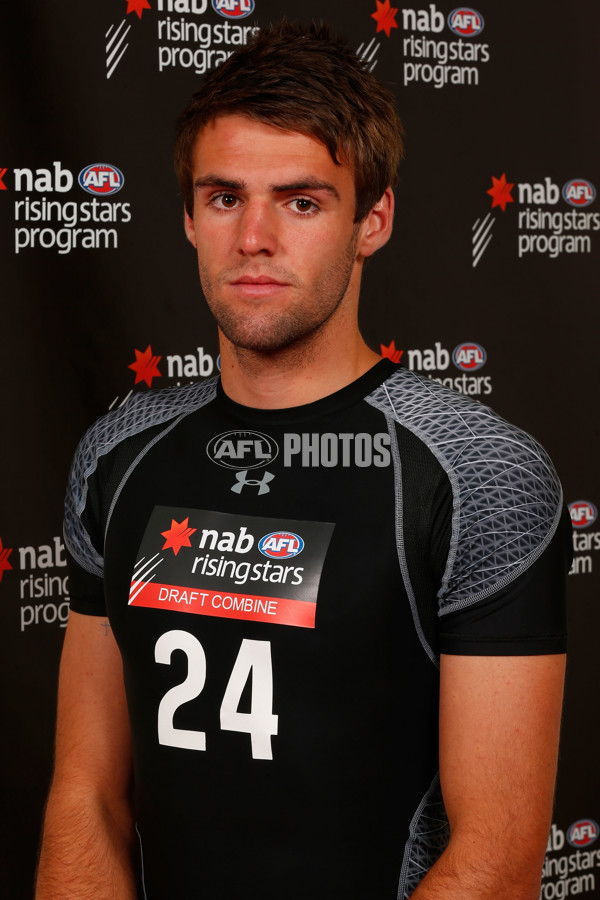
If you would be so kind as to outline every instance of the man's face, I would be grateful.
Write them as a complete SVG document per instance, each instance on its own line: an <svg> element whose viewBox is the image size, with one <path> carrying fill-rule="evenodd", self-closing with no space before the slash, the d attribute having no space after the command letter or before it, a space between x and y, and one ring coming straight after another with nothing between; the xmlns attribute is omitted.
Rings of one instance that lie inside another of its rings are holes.
<svg viewBox="0 0 600 900"><path fill-rule="evenodd" d="M352 172L348 167L335 165L324 145L309 136L283 130L236 115L220 117L208 124L198 136L193 154L194 204L193 220L186 215L186 233L197 250L200 279L207 302L223 334L237 347L264 352L276 351L303 340L318 331L336 312L340 313L358 294L360 271L357 255L362 225L354 225L355 193Z"/></svg>

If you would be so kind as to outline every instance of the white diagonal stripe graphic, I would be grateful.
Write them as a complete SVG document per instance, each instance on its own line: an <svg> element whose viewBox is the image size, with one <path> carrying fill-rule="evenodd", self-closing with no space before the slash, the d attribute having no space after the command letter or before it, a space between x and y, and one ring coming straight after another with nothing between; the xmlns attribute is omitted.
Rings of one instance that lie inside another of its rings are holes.
<svg viewBox="0 0 600 900"><path fill-rule="evenodd" d="M135 600L138 595L148 583L154 579L155 575L154 574L145 581L142 582L140 587L134 594L130 596L128 603L129 606Z"/></svg>
<svg viewBox="0 0 600 900"><path fill-rule="evenodd" d="M362 58L364 58L371 48L376 39L372 38L371 40L363 51L364 44L361 44L357 50L357 54Z"/></svg>
<svg viewBox="0 0 600 900"><path fill-rule="evenodd" d="M159 554L157 553L145 563L143 558L138 565L142 567L136 569L133 574L134 583L132 581L132 590L143 576L145 572L151 571L159 565L163 560L163 558L158 559L158 561L151 565L158 556ZM144 565L140 564L144 563Z"/></svg>
<svg viewBox="0 0 600 900"><path fill-rule="evenodd" d="M126 44L121 53L115 62L112 68L107 73L107 79L110 78L121 59L129 45L130 44Z"/></svg>
<svg viewBox="0 0 600 900"><path fill-rule="evenodd" d="M163 560L159 559L153 566L150 566L144 574L139 573L140 577L136 580L132 582L130 589L130 593L140 583L145 580L149 580L148 575L151 572L159 566ZM137 573L133 575L135 579L137 574Z"/></svg>
<svg viewBox="0 0 600 900"><path fill-rule="evenodd" d="M115 60L115 57L131 29L130 24L119 38L114 48L107 57L107 79L109 79L119 63L130 44L126 43ZM118 31L117 31L107 46L107 53L108 55L112 43L118 35Z"/></svg>
<svg viewBox="0 0 600 900"><path fill-rule="evenodd" d="M361 43L356 52L359 57L365 64L369 63L373 60L381 45L381 43L376 41L376 38L372 38L368 45L365 47L364 43ZM371 72L377 63L377 59L368 67ZM370 49L375 45L373 50Z"/></svg>
<svg viewBox="0 0 600 900"><path fill-rule="evenodd" d="M122 35L112 51L108 54L107 59L107 68L110 66L113 60L126 38L127 32ZM107 54L109 49L107 46Z"/></svg>
<svg viewBox="0 0 600 900"><path fill-rule="evenodd" d="M380 43L377 43L373 51L369 57L368 56L368 61L371 61L374 57L380 48Z"/></svg>
<svg viewBox="0 0 600 900"><path fill-rule="evenodd" d="M478 252L479 248L491 230L495 221L492 219L485 230L480 230L477 234L473 236L473 251L475 255Z"/></svg>
<svg viewBox="0 0 600 900"><path fill-rule="evenodd" d="M487 240L476 258L474 258L472 267L476 267L487 247L493 236L494 235L490 234Z"/></svg>
<svg viewBox="0 0 600 900"><path fill-rule="evenodd" d="M492 217L490 212L488 213L483 221L483 222L477 232L474 236L474 240L478 238L478 236ZM481 220L477 219L473 226L473 230L477 229Z"/></svg>
<svg viewBox="0 0 600 900"><path fill-rule="evenodd" d="M115 32L107 43L106 48L108 54L109 49L110 51L111 46L118 36L123 27L126 26L126 22L127 21L123 20ZM112 25L111 26L105 36L108 38L112 30L116 26ZM127 28L128 31L131 26Z"/></svg>
<svg viewBox="0 0 600 900"><path fill-rule="evenodd" d="M491 214L492 213L488 213L481 224L478 218L473 226L474 233L473 236L473 261L472 266L476 267L492 238L491 230L495 221Z"/></svg>

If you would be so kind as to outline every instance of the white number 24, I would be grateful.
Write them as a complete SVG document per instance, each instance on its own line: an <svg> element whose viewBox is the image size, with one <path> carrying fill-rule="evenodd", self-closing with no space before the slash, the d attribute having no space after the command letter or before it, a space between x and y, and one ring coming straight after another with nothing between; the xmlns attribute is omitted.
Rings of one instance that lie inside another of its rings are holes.
<svg viewBox="0 0 600 900"><path fill-rule="evenodd" d="M220 712L221 729L251 734L252 757L256 759L272 759L271 735L277 735L278 717L272 712L273 696L273 680L270 642L243 639L222 700ZM173 723L176 710L183 704L196 698L203 690L206 679L207 668L204 650L198 639L186 631L172 630L162 635L155 645L155 661L169 666L173 650L182 650L188 658L188 672L184 681L170 689L161 700L158 712L158 739L160 744L179 748L206 751L206 732L176 728ZM238 708L243 690L251 675L251 707L249 713L239 712Z"/></svg>

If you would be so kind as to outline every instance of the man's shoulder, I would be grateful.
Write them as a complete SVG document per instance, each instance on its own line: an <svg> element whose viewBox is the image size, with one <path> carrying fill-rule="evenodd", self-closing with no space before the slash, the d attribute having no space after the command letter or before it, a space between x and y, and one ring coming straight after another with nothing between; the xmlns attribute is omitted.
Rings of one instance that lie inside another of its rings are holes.
<svg viewBox="0 0 600 900"><path fill-rule="evenodd" d="M563 506L561 485L548 454L530 434L505 420L493 410L474 399L453 391L430 379L404 369L397 369L368 399L399 424L417 436L436 457L444 469L451 484L454 501L450 560L440 594L442 612L493 594L500 582L507 583L531 565L550 542L558 526Z"/></svg>
<svg viewBox="0 0 600 900"><path fill-rule="evenodd" d="M503 463L509 460L515 463L536 460L555 477L552 465L544 449L528 432L504 419L493 409L476 399L453 390L434 380L398 366L394 372L367 398L370 402L420 438L440 460L447 470L466 469L470 463L499 455Z"/></svg>
<svg viewBox="0 0 600 900"><path fill-rule="evenodd" d="M93 449L94 455L104 455L124 440L170 422L199 409L214 398L216 393L218 378L213 378L209 380L184 386L133 394L122 406L103 415L87 430L79 446L79 454Z"/></svg>
<svg viewBox="0 0 600 900"><path fill-rule="evenodd" d="M101 510L100 517L105 516L117 488L130 463L151 444L155 436L179 421L181 417L193 412L210 402L216 393L218 379L214 379L185 386L134 394L120 407L105 414L88 429L79 443L72 464L65 501L65 540L70 553L85 571L102 576L103 562L99 553L100 539L93 543L82 521L82 514L90 498L96 511ZM90 484L98 470L103 472L103 487L90 489Z"/></svg>
<svg viewBox="0 0 600 900"><path fill-rule="evenodd" d="M440 381L408 369L403 366L397 365L368 399L386 411L391 413L398 421L414 423L418 422L426 427L427 416L432 415L459 419L464 415L485 416L489 414L498 419L500 418L494 411L477 399L445 386Z"/></svg>

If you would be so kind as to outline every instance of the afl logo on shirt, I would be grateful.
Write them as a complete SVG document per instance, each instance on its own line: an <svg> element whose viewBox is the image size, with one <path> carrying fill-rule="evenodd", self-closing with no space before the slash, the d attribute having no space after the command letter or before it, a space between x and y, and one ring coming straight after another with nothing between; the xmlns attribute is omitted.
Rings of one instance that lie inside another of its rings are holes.
<svg viewBox="0 0 600 900"><path fill-rule="evenodd" d="M212 461L218 465L232 470L245 470L259 468L267 465L277 457L279 450L277 443L267 435L259 432L251 431L230 431L220 434L210 440L206 448L207 454Z"/></svg>
<svg viewBox="0 0 600 900"><path fill-rule="evenodd" d="M281 531L276 531L268 534L261 538L258 544L258 549L264 556L277 559L285 559L296 556L304 549L304 540L297 534Z"/></svg>
<svg viewBox="0 0 600 900"><path fill-rule="evenodd" d="M483 347L475 343L468 342L460 345L455 348L453 352L453 361L455 366L460 369L466 371L475 371L481 368L486 362L486 353Z"/></svg>
<svg viewBox="0 0 600 900"><path fill-rule="evenodd" d="M104 164L94 164L85 168L79 173L78 180L80 187L87 192L91 194L105 196L113 194L120 190L124 184L124 177L120 170L112 165Z"/></svg>

